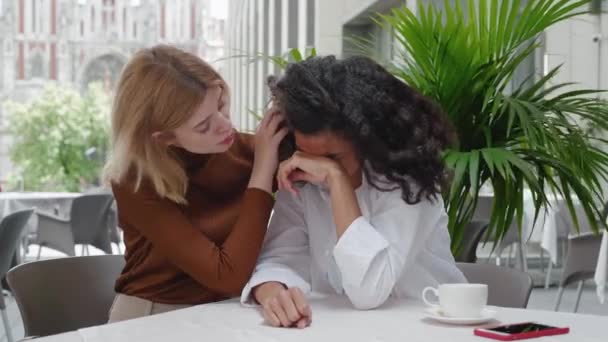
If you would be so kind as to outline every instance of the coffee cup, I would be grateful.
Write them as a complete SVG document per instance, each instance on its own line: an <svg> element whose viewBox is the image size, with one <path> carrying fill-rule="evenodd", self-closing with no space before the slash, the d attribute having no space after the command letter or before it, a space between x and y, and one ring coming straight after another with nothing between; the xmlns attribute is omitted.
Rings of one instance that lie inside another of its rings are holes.
<svg viewBox="0 0 608 342"><path fill-rule="evenodd" d="M442 284L437 287L439 288L427 287L422 291L422 298L425 303L433 308L440 309L442 314L449 317L479 317L487 303L488 292L488 288L486 284L476 284L461 283L457 284ZM431 302L426 297L430 291L439 299L438 302Z"/></svg>

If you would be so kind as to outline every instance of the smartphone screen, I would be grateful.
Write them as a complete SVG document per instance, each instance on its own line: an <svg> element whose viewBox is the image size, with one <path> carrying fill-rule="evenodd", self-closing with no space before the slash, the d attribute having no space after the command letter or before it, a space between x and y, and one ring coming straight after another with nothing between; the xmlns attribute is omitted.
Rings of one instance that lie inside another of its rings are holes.
<svg viewBox="0 0 608 342"><path fill-rule="evenodd" d="M556 329L556 327L540 324L534 323L528 322L530 323L521 323L509 325L505 325L493 328L485 329L489 331L492 331L504 334L517 334L547 330L552 329Z"/></svg>

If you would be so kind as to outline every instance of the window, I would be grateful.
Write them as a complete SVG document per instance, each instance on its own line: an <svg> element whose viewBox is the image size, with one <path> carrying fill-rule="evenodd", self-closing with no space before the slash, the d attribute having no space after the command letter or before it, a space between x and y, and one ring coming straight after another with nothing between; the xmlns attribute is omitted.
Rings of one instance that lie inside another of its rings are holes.
<svg viewBox="0 0 608 342"><path fill-rule="evenodd" d="M269 0L264 0L263 11L264 11L263 18L264 18L263 25L263 29L262 34L264 35L263 39L263 43L262 52L265 54L270 54L269 47ZM264 76L267 76L269 72L268 63L263 63L263 70L262 72ZM268 88L269 87L263 86L263 99L269 99Z"/></svg>
<svg viewBox="0 0 608 342"><path fill-rule="evenodd" d="M274 35L275 41L274 43L275 51L271 51L271 54L275 56L281 55L282 51L281 50L281 40L283 31L281 26L282 20L281 16L282 10L283 1L276 1L276 4L274 20L275 20L274 25Z"/></svg>
<svg viewBox="0 0 608 342"><path fill-rule="evenodd" d="M298 0L289 0L288 17L288 21L289 25L288 30L288 48L298 48L298 25L299 27L298 20L299 22L298 13Z"/></svg>
<svg viewBox="0 0 608 342"><path fill-rule="evenodd" d="M93 7L91 7L91 32L94 32L95 24L95 8Z"/></svg>
<svg viewBox="0 0 608 342"><path fill-rule="evenodd" d="M123 8L123 17L122 21L123 25L123 34L126 35L127 16L127 9L125 8Z"/></svg>
<svg viewBox="0 0 608 342"><path fill-rule="evenodd" d="M308 0L307 7L307 22L306 26L307 30L306 39L306 44L309 48L315 46L315 6L316 0Z"/></svg>
<svg viewBox="0 0 608 342"><path fill-rule="evenodd" d="M37 51L33 55L30 59L28 65L29 63L29 78L32 79L36 79L43 78L47 75L45 75L44 60L41 52Z"/></svg>
<svg viewBox="0 0 608 342"><path fill-rule="evenodd" d="M36 23L38 19L36 14L37 6L37 2L36 0L32 0L32 16L31 20L32 26L32 32L36 32Z"/></svg>

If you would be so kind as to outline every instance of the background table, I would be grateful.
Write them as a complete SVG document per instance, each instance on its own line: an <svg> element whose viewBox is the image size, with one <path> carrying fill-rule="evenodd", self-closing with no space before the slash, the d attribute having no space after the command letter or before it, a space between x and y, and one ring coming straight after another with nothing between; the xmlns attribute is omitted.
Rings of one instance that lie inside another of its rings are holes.
<svg viewBox="0 0 608 342"><path fill-rule="evenodd" d="M234 300L220 303L203 305L167 313L68 333L35 340L42 342L52 342L56 341L71 342L84 341L88 342L109 341L117 342L126 341L241 341L245 342L306 341L363 341L367 342L462 341L493 341L472 335L474 326L455 326L445 325L425 318L423 306L419 302L393 300L377 310L363 311L354 310L345 298L330 297L312 299L313 323L311 327L302 330L273 328L264 325L257 308L244 308ZM608 317L577 314L517 309L497 308L497 320L503 323L510 323L532 321L559 326L568 326L571 330L570 334L546 338L537 341L606 341L606 333L604 328L608 322Z"/></svg>
<svg viewBox="0 0 608 342"><path fill-rule="evenodd" d="M0 217L2 217L19 210L34 208L38 211L56 214L63 217L67 217L70 211L73 199L81 195L80 193L60 192L0 192ZM37 228L37 218L34 214L28 223L26 231L30 233L35 232Z"/></svg>

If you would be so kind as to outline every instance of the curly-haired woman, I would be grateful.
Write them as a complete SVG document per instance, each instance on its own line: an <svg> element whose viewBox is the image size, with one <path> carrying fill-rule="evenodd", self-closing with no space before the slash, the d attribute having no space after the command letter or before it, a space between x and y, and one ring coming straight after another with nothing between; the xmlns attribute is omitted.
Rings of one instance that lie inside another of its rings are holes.
<svg viewBox="0 0 608 342"><path fill-rule="evenodd" d="M351 57L342 61L330 56L314 58L290 65L281 79L269 81L277 108L285 113L287 123L294 135L297 152L279 166L278 178L280 190L262 252L253 275L242 293L242 302L256 302L262 305L264 317L270 325L302 328L310 324L312 313L305 294L310 291L346 294L356 308L367 309L378 307L390 296L419 298L423 288L441 283L467 282L455 264L451 251L446 215L440 193L446 173L440 154L451 141L452 132L441 111L435 104L392 75L380 65L365 57Z"/></svg>

